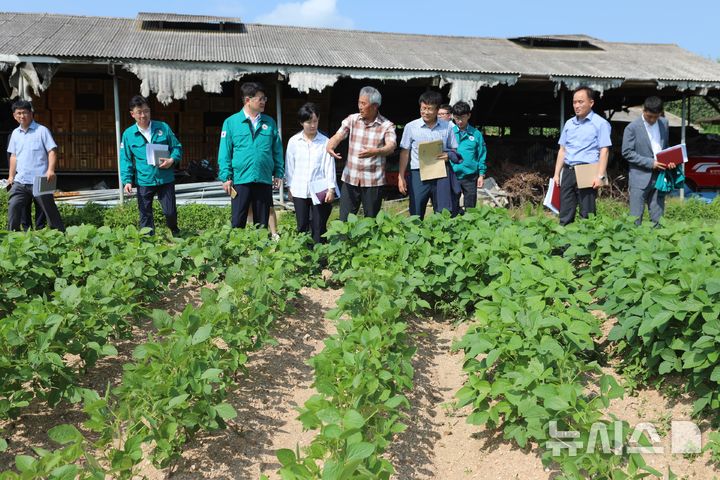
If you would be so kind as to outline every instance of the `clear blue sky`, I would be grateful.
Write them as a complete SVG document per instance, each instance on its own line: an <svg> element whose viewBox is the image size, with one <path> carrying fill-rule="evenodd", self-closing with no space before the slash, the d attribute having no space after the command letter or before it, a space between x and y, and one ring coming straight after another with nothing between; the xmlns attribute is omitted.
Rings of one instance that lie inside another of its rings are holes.
<svg viewBox="0 0 720 480"><path fill-rule="evenodd" d="M720 0L673 1L667 0L636 1L632 0L607 0L600 2L509 0L494 1L472 0L429 1L357 0L281 0L249 1L207 0L201 1L131 0L83 2L74 0L18 2L3 1L3 10L75 14L98 16L133 17L140 11L199 14L240 17L243 21L255 23L272 23L396 32L498 37L508 37L537 34L585 34L609 41L652 43L675 43L688 50L714 60L720 59Z"/></svg>

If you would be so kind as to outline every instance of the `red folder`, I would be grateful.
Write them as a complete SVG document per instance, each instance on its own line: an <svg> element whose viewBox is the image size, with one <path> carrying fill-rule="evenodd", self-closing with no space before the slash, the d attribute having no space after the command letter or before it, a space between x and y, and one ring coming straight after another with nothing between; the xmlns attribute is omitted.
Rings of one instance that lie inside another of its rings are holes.
<svg viewBox="0 0 720 480"><path fill-rule="evenodd" d="M555 185L553 178L550 178L546 195L543 204L552 211L557 214L559 214L560 202L560 188Z"/></svg>
<svg viewBox="0 0 720 480"><path fill-rule="evenodd" d="M671 162L677 166L681 165L687 161L687 155L686 148L685 144L680 144L663 150L654 155L658 162L666 166L668 166Z"/></svg>

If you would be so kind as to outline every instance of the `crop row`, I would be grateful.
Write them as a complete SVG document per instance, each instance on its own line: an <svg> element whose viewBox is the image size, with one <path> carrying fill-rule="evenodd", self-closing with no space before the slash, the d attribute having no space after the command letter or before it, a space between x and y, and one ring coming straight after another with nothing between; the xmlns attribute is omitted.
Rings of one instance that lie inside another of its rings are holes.
<svg viewBox="0 0 720 480"><path fill-rule="evenodd" d="M277 244L266 242L254 245L255 251L235 260L236 264L223 272L224 281L212 289L202 289L202 304L197 307L189 304L177 317L156 309L152 314L155 333L133 351L133 362L124 366L121 384L102 395L90 390L83 390L84 411L89 418L83 426L93 433L91 441L70 425L59 426L49 432L51 439L66 446L53 451L36 449L37 457L23 455L16 457L17 472L0 473L1 479L50 478L132 478L141 459L148 458L157 466L165 466L178 457L184 444L199 431L220 428L237 414L226 400L228 391L243 371L249 354L269 342L269 328L286 309L288 300L296 294L301 282L286 277L298 277L306 256L305 247L300 243ZM82 466L76 464L82 458Z"/></svg>

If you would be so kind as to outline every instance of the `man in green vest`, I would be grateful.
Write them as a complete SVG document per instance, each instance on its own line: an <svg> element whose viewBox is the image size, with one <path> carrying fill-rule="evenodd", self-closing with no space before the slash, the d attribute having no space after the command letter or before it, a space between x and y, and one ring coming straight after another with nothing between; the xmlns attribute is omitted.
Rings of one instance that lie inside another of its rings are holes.
<svg viewBox="0 0 720 480"><path fill-rule="evenodd" d="M263 113L267 99L264 86L256 82L246 82L241 87L244 105L242 110L226 119L222 127L218 154L219 178L223 183L223 188L231 197L232 218L231 223L234 228L245 228L249 208L252 207L254 224L268 228L270 210L273 204L272 191L273 186L279 187L280 182L284 175L284 162L280 134L274 120Z"/></svg>
<svg viewBox="0 0 720 480"><path fill-rule="evenodd" d="M125 193L132 194L133 185L137 186L137 196L140 221L140 227L147 227L151 229L151 235L154 235L155 229L152 204L156 194L168 226L174 236L178 234L177 213L174 179L175 181L174 167L180 164L182 156L182 146L169 126L161 121L151 120L151 112L147 99L140 95L135 95L130 102L130 114L136 123L124 131L120 146L120 157L121 177ZM148 151L158 152L157 162L148 163ZM157 146L160 150L152 149Z"/></svg>

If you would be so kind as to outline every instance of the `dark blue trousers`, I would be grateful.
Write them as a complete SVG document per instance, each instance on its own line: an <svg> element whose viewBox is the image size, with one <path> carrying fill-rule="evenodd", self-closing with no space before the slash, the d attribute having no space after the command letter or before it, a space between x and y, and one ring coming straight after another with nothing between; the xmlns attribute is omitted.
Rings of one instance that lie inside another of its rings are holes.
<svg viewBox="0 0 720 480"><path fill-rule="evenodd" d="M149 227L153 236L155 232L155 228L153 216L153 200L156 194L161 207L168 227L174 235L179 233L177 221L177 212L175 192L175 186L172 182L167 184L152 186L137 186L137 195L140 218L140 228Z"/></svg>
<svg viewBox="0 0 720 480"><path fill-rule="evenodd" d="M429 198L432 202L434 213L439 213L443 210L449 210L453 216L457 215L459 211L458 199L456 195L460 190L460 185L454 173L450 167L446 166L448 172L448 176L444 178L424 181L420 180L420 173L419 169L410 170L409 194L410 200L410 215L417 215L423 220L428 200Z"/></svg>

